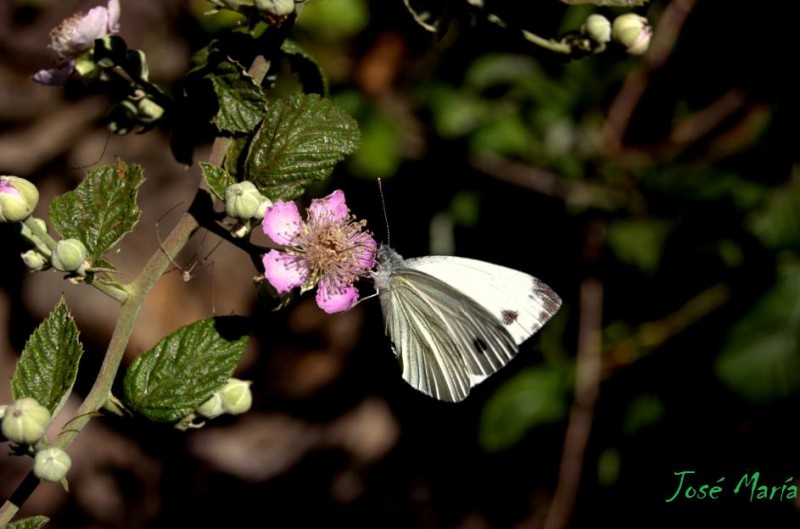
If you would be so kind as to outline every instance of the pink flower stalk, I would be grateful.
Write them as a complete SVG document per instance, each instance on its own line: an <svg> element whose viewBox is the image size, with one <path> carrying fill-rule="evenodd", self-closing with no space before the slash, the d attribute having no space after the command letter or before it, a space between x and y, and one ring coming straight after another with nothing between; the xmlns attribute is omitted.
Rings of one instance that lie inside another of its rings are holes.
<svg viewBox="0 0 800 529"><path fill-rule="evenodd" d="M63 21L49 33L51 40L49 47L58 53L59 63L55 68L41 70L33 75L33 80L42 84L58 86L63 84L75 68L75 59L88 50L92 49L95 40L119 32L120 5L119 0L109 0L107 7L98 6L91 9L86 13L78 13Z"/></svg>
<svg viewBox="0 0 800 529"><path fill-rule="evenodd" d="M355 281L366 276L375 265L376 242L368 232L363 231L366 221L356 221L346 206L344 194L340 189L323 198L313 200L307 211L307 218L304 222L295 203L279 200L266 211L262 224L264 233L277 244L284 246L284 250L272 250L262 257L267 280L280 293L286 293L298 286L304 291L318 285L316 300L319 307L329 314L351 309L357 302L359 297L358 289L354 285Z"/></svg>

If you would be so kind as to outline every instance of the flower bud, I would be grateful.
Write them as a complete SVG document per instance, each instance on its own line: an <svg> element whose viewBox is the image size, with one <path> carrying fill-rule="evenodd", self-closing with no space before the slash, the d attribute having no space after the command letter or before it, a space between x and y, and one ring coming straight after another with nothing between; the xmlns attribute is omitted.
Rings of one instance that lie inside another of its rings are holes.
<svg viewBox="0 0 800 529"><path fill-rule="evenodd" d="M35 476L40 479L52 482L59 482L65 477L71 465L71 459L65 451L59 448L51 447L39 451L35 454L33 470Z"/></svg>
<svg viewBox="0 0 800 529"><path fill-rule="evenodd" d="M624 46L629 54L636 55L640 55L646 52L649 46L652 33L651 28L646 18L634 13L626 13L615 18L613 22L611 35L612 39Z"/></svg>
<svg viewBox="0 0 800 529"><path fill-rule="evenodd" d="M219 391L215 391L206 401L195 409L195 412L199 415L208 419L212 419L221 415L226 411L223 409L221 396Z"/></svg>
<svg viewBox="0 0 800 529"><path fill-rule="evenodd" d="M161 118L164 114L164 108L160 105L149 98L145 97L138 102L138 117L142 123L149 124L154 122Z"/></svg>
<svg viewBox="0 0 800 529"><path fill-rule="evenodd" d="M243 413L249 410L252 404L252 394L250 388L252 382L231 378L228 381L219 392L221 399L222 406L225 412L235 415Z"/></svg>
<svg viewBox="0 0 800 529"><path fill-rule="evenodd" d="M225 191L224 201L226 214L232 217L240 219L248 219L252 218L256 215L263 200L263 197L253 183L248 181L244 181L229 186Z"/></svg>
<svg viewBox="0 0 800 529"><path fill-rule="evenodd" d="M295 9L295 0L255 0L255 4L257 9L279 17L287 16L293 13Z"/></svg>
<svg viewBox="0 0 800 529"><path fill-rule="evenodd" d="M611 39L611 22L604 16L597 14L592 14L588 16L581 29L582 33L586 35L598 44L603 44L608 43Z"/></svg>
<svg viewBox="0 0 800 529"><path fill-rule="evenodd" d="M58 242L52 254L52 266L57 270L64 272L77 272L88 267L86 264L87 250L84 244L78 239L64 239Z"/></svg>
<svg viewBox="0 0 800 529"><path fill-rule="evenodd" d="M14 176L0 175L0 222L18 222L24 220L30 216L38 203L39 193L35 185L25 179Z"/></svg>
<svg viewBox="0 0 800 529"><path fill-rule="evenodd" d="M34 271L40 271L46 268L49 264L49 258L38 251L31 249L21 254L21 257L25 265L30 269Z"/></svg>
<svg viewBox="0 0 800 529"><path fill-rule="evenodd" d="M16 443L32 445L39 441L43 436L50 422L51 417L49 410L30 397L23 397L8 406L2 419L2 434L9 440Z"/></svg>

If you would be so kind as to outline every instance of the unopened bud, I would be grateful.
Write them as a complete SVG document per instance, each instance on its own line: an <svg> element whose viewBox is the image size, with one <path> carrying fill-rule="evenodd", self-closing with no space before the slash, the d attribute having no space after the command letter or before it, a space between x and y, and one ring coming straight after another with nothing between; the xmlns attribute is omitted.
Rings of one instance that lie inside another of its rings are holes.
<svg viewBox="0 0 800 529"><path fill-rule="evenodd" d="M35 454L33 471L35 476L43 480L53 482L58 482L65 478L68 471L71 465L71 459L65 451L59 448L51 447L39 451Z"/></svg>
<svg viewBox="0 0 800 529"><path fill-rule="evenodd" d="M259 11L263 11L273 15L282 17L287 16L293 13L295 9L295 0L255 0L256 7Z"/></svg>
<svg viewBox="0 0 800 529"><path fill-rule="evenodd" d="M581 28L582 32L598 44L603 44L608 43L611 39L611 22L604 16L596 14L589 15Z"/></svg>
<svg viewBox="0 0 800 529"><path fill-rule="evenodd" d="M225 210L227 215L239 219L251 219L256 215L264 198L253 183L248 181L243 181L227 187L224 194Z"/></svg>
<svg viewBox="0 0 800 529"><path fill-rule="evenodd" d="M52 266L57 270L64 272L76 272L85 271L88 267L86 259L87 257L87 250L84 244L78 239L70 238L72 239L64 239L58 242L52 254Z"/></svg>
<svg viewBox="0 0 800 529"><path fill-rule="evenodd" d="M160 105L149 98L143 98L138 103L138 116L141 122L147 124L155 122L163 116L164 112L164 108Z"/></svg>
<svg viewBox="0 0 800 529"><path fill-rule="evenodd" d="M259 205L258 209L254 217L256 219L261 220L263 219L267 209L273 205L273 201L268 198L262 196L262 201Z"/></svg>
<svg viewBox="0 0 800 529"><path fill-rule="evenodd" d="M39 199L39 193L35 185L25 179L14 176L5 175L0 177L0 222L17 222L25 220L31 215L37 204Z"/></svg>
<svg viewBox="0 0 800 529"><path fill-rule="evenodd" d="M30 269L34 271L40 271L46 268L49 264L49 258L38 251L31 249L21 254L21 257L25 265Z"/></svg>
<svg viewBox="0 0 800 529"><path fill-rule="evenodd" d="M199 415L208 419L212 419L221 415L225 412L222 405L222 400L219 391L215 391L205 402L196 408L195 412Z"/></svg>
<svg viewBox="0 0 800 529"><path fill-rule="evenodd" d="M50 422L51 417L49 410L30 397L24 397L17 400L6 408L2 421L2 434L9 440L16 443L32 445L39 441L43 436Z"/></svg>
<svg viewBox="0 0 800 529"><path fill-rule="evenodd" d="M624 46L629 54L636 55L640 55L646 52L649 46L652 33L651 28L646 18L634 13L626 13L614 19L612 27L612 39Z"/></svg>
<svg viewBox="0 0 800 529"><path fill-rule="evenodd" d="M220 394L223 408L227 413L235 415L243 413L249 410L252 405L252 393L250 389L252 382L231 378L219 392Z"/></svg>

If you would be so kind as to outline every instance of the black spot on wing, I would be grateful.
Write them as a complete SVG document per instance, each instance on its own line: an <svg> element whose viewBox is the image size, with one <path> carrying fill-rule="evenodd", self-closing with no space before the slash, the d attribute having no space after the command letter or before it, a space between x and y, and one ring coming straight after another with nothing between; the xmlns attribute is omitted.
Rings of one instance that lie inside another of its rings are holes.
<svg viewBox="0 0 800 529"><path fill-rule="evenodd" d="M516 311L505 309L501 311L501 319L504 325L508 326L514 323L519 317L519 313Z"/></svg>
<svg viewBox="0 0 800 529"><path fill-rule="evenodd" d="M488 345L483 339L479 337L475 337L473 340L473 347L476 352L481 355L485 353L488 349Z"/></svg>

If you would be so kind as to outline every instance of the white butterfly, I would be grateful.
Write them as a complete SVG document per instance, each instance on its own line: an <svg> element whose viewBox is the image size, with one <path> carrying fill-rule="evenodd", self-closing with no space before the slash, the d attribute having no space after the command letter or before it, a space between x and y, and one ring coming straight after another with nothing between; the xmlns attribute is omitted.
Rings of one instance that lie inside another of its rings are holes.
<svg viewBox="0 0 800 529"><path fill-rule="evenodd" d="M441 400L455 402L465 399L470 389L507 364L518 351L518 346L544 325L560 307L561 300L553 290L535 277L519 271L478 260L448 256L430 256L405 260L389 246L382 245L377 253L378 266L372 274L380 300L387 334L402 368L402 377L415 389Z"/></svg>

